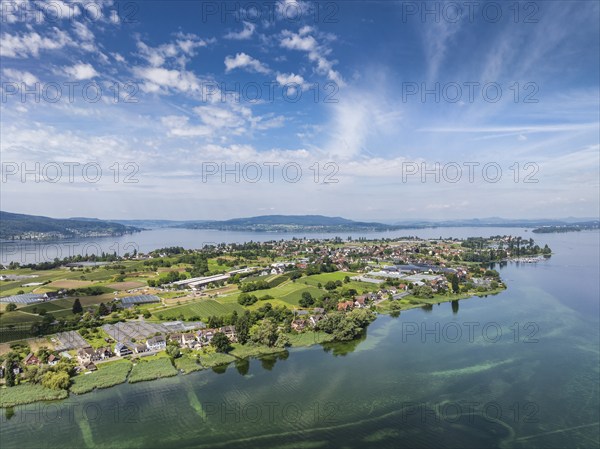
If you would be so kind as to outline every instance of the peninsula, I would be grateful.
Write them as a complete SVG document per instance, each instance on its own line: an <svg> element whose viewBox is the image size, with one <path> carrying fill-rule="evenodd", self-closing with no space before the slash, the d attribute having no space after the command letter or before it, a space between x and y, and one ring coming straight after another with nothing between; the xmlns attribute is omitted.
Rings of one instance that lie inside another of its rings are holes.
<svg viewBox="0 0 600 449"><path fill-rule="evenodd" d="M0 406L6 407L40 400L61 398L129 381L131 383L215 367L251 357L269 357L286 352L286 348L353 340L361 337L379 312L398 316L402 310L420 307L428 311L435 304L450 302L457 311L459 299L497 294L507 287L493 266L526 257L550 257L551 248L538 246L532 239L501 235L483 238L428 240L416 238L384 239L299 239L210 246L195 250L179 247L161 248L146 254L139 253L69 258L59 261L21 266L15 263L3 268L0 284L1 391Z"/></svg>

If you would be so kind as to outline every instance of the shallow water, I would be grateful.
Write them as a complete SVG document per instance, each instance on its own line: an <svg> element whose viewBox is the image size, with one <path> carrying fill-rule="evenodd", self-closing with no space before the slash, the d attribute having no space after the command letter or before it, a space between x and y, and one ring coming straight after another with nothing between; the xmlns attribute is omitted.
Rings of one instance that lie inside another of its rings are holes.
<svg viewBox="0 0 600 449"><path fill-rule="evenodd" d="M537 264L509 264L499 269L509 288L499 295L460 301L457 313L448 302L427 311L419 309L403 312L399 318L379 317L369 328L366 338L350 343L289 350L289 354L173 378L116 387L56 402L23 406L2 412L0 448L54 447L138 447L142 448L193 447L359 447L514 447L519 448L598 447L599 417L599 237L597 231L566 234L532 235L543 244L547 242L555 253L551 259ZM486 235L510 232L493 230L461 228L461 235ZM456 235L445 229L418 231L422 236Z"/></svg>

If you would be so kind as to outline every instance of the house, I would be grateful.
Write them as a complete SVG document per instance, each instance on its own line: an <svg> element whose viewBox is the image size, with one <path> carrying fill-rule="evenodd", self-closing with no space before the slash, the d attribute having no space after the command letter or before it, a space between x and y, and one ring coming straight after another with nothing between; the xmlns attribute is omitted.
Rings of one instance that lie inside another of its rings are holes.
<svg viewBox="0 0 600 449"><path fill-rule="evenodd" d="M216 332L216 330L214 329L204 329L197 332L197 334L198 338L201 342L210 343Z"/></svg>
<svg viewBox="0 0 600 449"><path fill-rule="evenodd" d="M170 342L174 342L181 343L182 339L182 334L180 333L174 333L169 336L169 340Z"/></svg>
<svg viewBox="0 0 600 449"><path fill-rule="evenodd" d="M90 347L85 347L87 348L82 348L77 351L77 358L80 364L84 366L86 366L84 365L93 361L97 361L98 359L94 350Z"/></svg>
<svg viewBox="0 0 600 449"><path fill-rule="evenodd" d="M190 346L192 342L195 342L196 340L194 333L185 333L181 335L181 344L186 346Z"/></svg>
<svg viewBox="0 0 600 449"><path fill-rule="evenodd" d="M32 353L29 353L23 360L23 362L24 364L29 366L34 365L38 365L40 364L40 360Z"/></svg>
<svg viewBox="0 0 600 449"><path fill-rule="evenodd" d="M46 301L54 299L56 299L59 297L59 293L57 292L45 292L43 296L44 300Z"/></svg>
<svg viewBox="0 0 600 449"><path fill-rule="evenodd" d="M150 350L156 351L163 350L166 348L166 341L163 335L158 335L147 340L146 343L147 348Z"/></svg>
<svg viewBox="0 0 600 449"><path fill-rule="evenodd" d="M306 320L293 320L291 324L292 329L297 330L295 331L300 332L302 331L306 328L306 324L307 324Z"/></svg>
<svg viewBox="0 0 600 449"><path fill-rule="evenodd" d="M236 340L236 333L235 326L229 325L230 326L225 326L220 328L219 331L223 333L227 336L230 341L235 342Z"/></svg>
<svg viewBox="0 0 600 449"><path fill-rule="evenodd" d="M352 310L354 303L353 301L346 301L338 303L337 308L338 311L345 311Z"/></svg>
<svg viewBox="0 0 600 449"><path fill-rule="evenodd" d="M149 350L147 346L143 344L136 344L134 347L134 352L137 354L148 352Z"/></svg>
<svg viewBox="0 0 600 449"><path fill-rule="evenodd" d="M296 315L301 316L305 316L309 314L309 312L305 310L300 310L296 312Z"/></svg>
<svg viewBox="0 0 600 449"><path fill-rule="evenodd" d="M309 319L309 322L312 327L315 327L320 320L323 319L323 314L314 314L316 315L312 315Z"/></svg>
<svg viewBox="0 0 600 449"><path fill-rule="evenodd" d="M358 307L359 308L364 308L365 306L365 297L363 296L357 296L354 302L354 306Z"/></svg>
<svg viewBox="0 0 600 449"><path fill-rule="evenodd" d="M320 307L316 307L313 309L313 313L318 314L323 314L325 313L325 309Z"/></svg>
<svg viewBox="0 0 600 449"><path fill-rule="evenodd" d="M91 371L96 371L97 369L96 365L92 362L88 362L83 365L86 370Z"/></svg>
<svg viewBox="0 0 600 449"><path fill-rule="evenodd" d="M133 353L131 349L126 345L120 342L115 345L115 349L114 353L119 356L122 357L129 355Z"/></svg>
<svg viewBox="0 0 600 449"><path fill-rule="evenodd" d="M103 360L111 357L115 354L107 347L103 347L98 349L95 352L96 360Z"/></svg>
<svg viewBox="0 0 600 449"><path fill-rule="evenodd" d="M51 354L48 358L47 362L49 366L54 366L58 363L60 359L56 356L53 354Z"/></svg>

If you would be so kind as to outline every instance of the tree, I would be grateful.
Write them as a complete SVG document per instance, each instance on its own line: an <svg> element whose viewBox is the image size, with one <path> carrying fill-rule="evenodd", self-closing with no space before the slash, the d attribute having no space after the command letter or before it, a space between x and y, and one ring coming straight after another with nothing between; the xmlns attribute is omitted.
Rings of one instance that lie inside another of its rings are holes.
<svg viewBox="0 0 600 449"><path fill-rule="evenodd" d="M73 314L78 314L83 312L83 309L80 302L79 298L76 298L73 304L72 309Z"/></svg>
<svg viewBox="0 0 600 449"><path fill-rule="evenodd" d="M249 338L250 323L249 318L249 313L246 313L238 319L236 325L236 333L238 342L245 345Z"/></svg>
<svg viewBox="0 0 600 449"><path fill-rule="evenodd" d="M306 291L302 293L301 298L299 301L299 305L302 307L309 307L314 304L315 300L310 293Z"/></svg>
<svg viewBox="0 0 600 449"><path fill-rule="evenodd" d="M6 307L6 311L9 312L16 310L17 308L16 304L12 303L9 303Z"/></svg>
<svg viewBox="0 0 600 449"><path fill-rule="evenodd" d="M149 319L152 315L148 310L146 310L143 312L143 316L145 319Z"/></svg>
<svg viewBox="0 0 600 449"><path fill-rule="evenodd" d="M42 384L44 387L56 390L65 390L69 388L70 383L70 379L69 374L63 371L55 372L50 371L43 375L42 380Z"/></svg>
<svg viewBox="0 0 600 449"><path fill-rule="evenodd" d="M221 318L214 316L209 316L207 320L207 324L208 328L217 328L222 326L223 325L223 321Z"/></svg>
<svg viewBox="0 0 600 449"><path fill-rule="evenodd" d="M266 318L263 321L252 327L250 334L252 341L261 344L272 347L278 339L277 326L271 319Z"/></svg>
<svg viewBox="0 0 600 449"><path fill-rule="evenodd" d="M166 352L169 356L170 357L174 359L179 357L181 356L181 352L179 347L175 344L171 344L166 346Z"/></svg>
<svg viewBox="0 0 600 449"><path fill-rule="evenodd" d="M108 314L108 310L105 304L103 302L99 304L98 313L100 316L104 316Z"/></svg>
<svg viewBox="0 0 600 449"><path fill-rule="evenodd" d="M325 285L325 289L330 291L335 290L337 286L335 282L331 281L328 281Z"/></svg>
<svg viewBox="0 0 600 449"><path fill-rule="evenodd" d="M15 376L13 369L13 365L11 360L8 360L6 366L7 371L5 375L5 379L6 385L7 387L11 387L15 385L16 381Z"/></svg>
<svg viewBox="0 0 600 449"><path fill-rule="evenodd" d="M222 332L216 332L211 341L211 345L214 347L217 352L224 353L228 353L231 349L230 343L228 337Z"/></svg>
<svg viewBox="0 0 600 449"><path fill-rule="evenodd" d="M38 359L44 363L47 363L48 358L50 355L51 354L47 347L43 346L41 346L36 355L37 355Z"/></svg>
<svg viewBox="0 0 600 449"><path fill-rule="evenodd" d="M246 293L241 293L238 298L238 303L241 305L248 306L253 304L258 301L257 296Z"/></svg>
<svg viewBox="0 0 600 449"><path fill-rule="evenodd" d="M291 343L288 336L285 334L280 332L276 341L274 345L277 347L284 348L292 345L291 344Z"/></svg>
<svg viewBox="0 0 600 449"><path fill-rule="evenodd" d="M459 291L459 280L457 275L455 274L451 274L450 277L451 285L453 293L458 293Z"/></svg>

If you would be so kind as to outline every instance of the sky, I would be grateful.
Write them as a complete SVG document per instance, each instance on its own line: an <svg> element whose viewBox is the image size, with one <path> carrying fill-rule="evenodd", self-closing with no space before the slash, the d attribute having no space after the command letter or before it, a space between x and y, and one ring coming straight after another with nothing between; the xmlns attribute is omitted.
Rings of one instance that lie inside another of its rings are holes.
<svg viewBox="0 0 600 449"><path fill-rule="evenodd" d="M529 218L598 217L600 204L600 72L600 3L591 1L484 2L238 1L2 1L0 44L1 116L0 120L1 210L54 217L95 217L107 219L216 219L275 214L318 214L364 220L445 219L486 217Z"/></svg>

